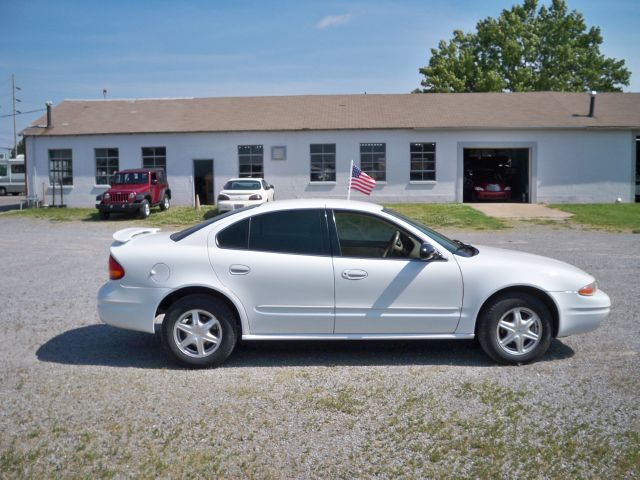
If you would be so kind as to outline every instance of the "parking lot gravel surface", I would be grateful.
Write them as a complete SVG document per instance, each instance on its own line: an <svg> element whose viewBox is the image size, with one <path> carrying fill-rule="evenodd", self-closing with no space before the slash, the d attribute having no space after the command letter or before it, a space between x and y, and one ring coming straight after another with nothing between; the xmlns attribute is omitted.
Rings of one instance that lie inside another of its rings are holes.
<svg viewBox="0 0 640 480"><path fill-rule="evenodd" d="M638 478L640 467L639 359L640 345L640 235L607 233L529 224L497 232L446 232L465 241L537 253L567 261L593 274L612 299L614 309L602 327L595 332L553 341L550 351L536 364L512 367L496 366L474 341L243 343L220 369L195 371L176 368L166 357L156 336L116 329L100 323L96 310L96 292L107 277L106 260L115 224L86 222L55 223L0 215L0 261L2 284L0 318L0 478L463 478Z"/></svg>

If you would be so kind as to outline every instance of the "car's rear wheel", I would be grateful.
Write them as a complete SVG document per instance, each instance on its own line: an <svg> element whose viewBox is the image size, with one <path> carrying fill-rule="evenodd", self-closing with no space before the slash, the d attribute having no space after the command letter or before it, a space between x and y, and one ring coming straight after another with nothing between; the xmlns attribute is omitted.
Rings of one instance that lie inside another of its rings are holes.
<svg viewBox="0 0 640 480"><path fill-rule="evenodd" d="M160 205L160 209L163 211L165 211L169 209L170 207L170 200L168 196L166 195L164 195L163 199Z"/></svg>
<svg viewBox="0 0 640 480"><path fill-rule="evenodd" d="M552 315L548 307L539 299L531 295L523 293L514 293L496 299L484 309L478 320L478 339L483 349L491 358L500 363L507 364L518 364L530 362L542 356L547 350L550 344L552 335Z"/></svg>
<svg viewBox="0 0 640 480"><path fill-rule="evenodd" d="M145 199L141 203L139 214L140 218L144 219L145 218L149 217L150 213L150 206L149 201Z"/></svg>
<svg viewBox="0 0 640 480"><path fill-rule="evenodd" d="M214 298L204 295L189 295L179 300L171 306L166 315L162 325L162 339L164 348L177 363L184 366L198 368L218 366L231 354L236 343L237 334L233 315L226 305Z"/></svg>
<svg viewBox="0 0 640 480"><path fill-rule="evenodd" d="M0 196L4 196L7 195L7 191L5 187L0 187Z"/></svg>

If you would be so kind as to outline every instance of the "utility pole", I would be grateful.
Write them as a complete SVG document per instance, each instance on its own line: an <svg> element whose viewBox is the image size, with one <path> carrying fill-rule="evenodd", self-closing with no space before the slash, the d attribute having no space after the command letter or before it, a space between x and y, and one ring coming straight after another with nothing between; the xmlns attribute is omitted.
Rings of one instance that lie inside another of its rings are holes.
<svg viewBox="0 0 640 480"><path fill-rule="evenodd" d="M16 118L17 114L22 113L16 109L16 102L21 102L21 100L16 98L16 91L21 91L21 88L15 85L15 76L16 75L12 74L12 90L13 112L13 126L14 148L14 158L17 158L18 152L17 134L16 123Z"/></svg>

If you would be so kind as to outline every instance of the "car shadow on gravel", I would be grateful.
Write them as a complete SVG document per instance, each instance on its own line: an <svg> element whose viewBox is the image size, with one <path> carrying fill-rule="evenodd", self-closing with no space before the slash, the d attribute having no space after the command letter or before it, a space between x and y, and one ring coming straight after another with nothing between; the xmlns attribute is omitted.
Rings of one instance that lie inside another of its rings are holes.
<svg viewBox="0 0 640 480"><path fill-rule="evenodd" d="M483 352L474 340L445 341L414 340L410 341L279 341L245 342L239 344L222 368L245 368L301 366L383 366L406 365L446 365L487 367L496 365ZM169 360L162 348L159 336L119 329L100 324L86 326L67 331L49 340L37 350L36 355L40 361L64 364L161 369L179 368ZM553 340L549 350L539 362L552 361L568 358L574 355L574 351L559 340Z"/></svg>

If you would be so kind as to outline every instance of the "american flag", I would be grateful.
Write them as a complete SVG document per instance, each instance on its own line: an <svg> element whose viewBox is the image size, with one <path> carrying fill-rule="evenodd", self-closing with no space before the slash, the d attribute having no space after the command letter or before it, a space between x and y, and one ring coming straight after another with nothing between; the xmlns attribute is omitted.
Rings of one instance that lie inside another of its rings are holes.
<svg viewBox="0 0 640 480"><path fill-rule="evenodd" d="M350 182L350 188L359 191L364 194L370 195L377 182L372 178L355 165L353 165L352 170Z"/></svg>

